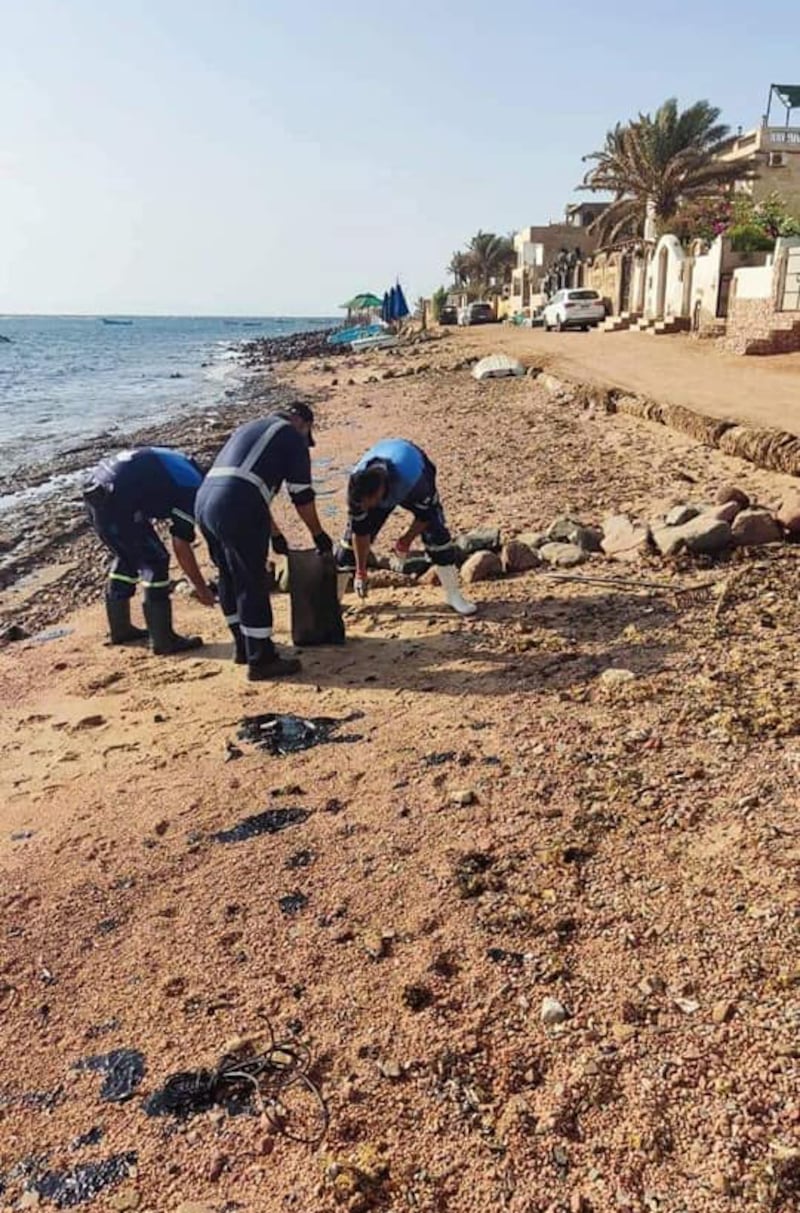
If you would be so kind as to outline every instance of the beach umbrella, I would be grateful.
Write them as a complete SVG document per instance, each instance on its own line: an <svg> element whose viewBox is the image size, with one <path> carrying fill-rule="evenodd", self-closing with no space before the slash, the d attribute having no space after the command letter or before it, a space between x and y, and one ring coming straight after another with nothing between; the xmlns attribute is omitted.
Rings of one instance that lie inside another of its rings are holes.
<svg viewBox="0 0 800 1213"><path fill-rule="evenodd" d="M349 301L341 306L355 312L382 308L382 300L372 293L368 292L364 292L356 295Z"/></svg>
<svg viewBox="0 0 800 1213"><path fill-rule="evenodd" d="M396 304L397 306L396 295L396 290L393 285L388 292L389 299L388 310L388 318L391 322L397 319Z"/></svg>
<svg viewBox="0 0 800 1213"><path fill-rule="evenodd" d="M409 315L410 311L399 281L393 289L395 293L395 309L394 314L395 318L400 320Z"/></svg>
<svg viewBox="0 0 800 1213"><path fill-rule="evenodd" d="M387 323L391 320L391 300L390 293L388 291L384 293L381 311L381 319Z"/></svg>

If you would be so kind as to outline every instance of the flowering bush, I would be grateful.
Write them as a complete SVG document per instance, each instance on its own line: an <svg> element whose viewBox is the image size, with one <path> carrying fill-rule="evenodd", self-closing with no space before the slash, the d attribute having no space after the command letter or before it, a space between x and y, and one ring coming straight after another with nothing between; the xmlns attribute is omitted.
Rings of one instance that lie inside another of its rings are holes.
<svg viewBox="0 0 800 1213"><path fill-rule="evenodd" d="M800 222L787 211L786 204L778 193L774 192L756 203L749 194L742 193L696 200L683 206L667 229L687 245L697 239L710 243L720 235L728 235L737 251L770 250L778 237L800 235Z"/></svg>

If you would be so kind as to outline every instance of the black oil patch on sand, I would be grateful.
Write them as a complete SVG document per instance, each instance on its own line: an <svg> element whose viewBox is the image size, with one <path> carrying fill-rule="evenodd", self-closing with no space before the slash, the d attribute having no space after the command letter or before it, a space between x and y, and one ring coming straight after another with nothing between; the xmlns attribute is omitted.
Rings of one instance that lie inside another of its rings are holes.
<svg viewBox="0 0 800 1213"><path fill-rule="evenodd" d="M303 824L310 817L310 811L303 808L289 808L271 809L245 818L230 829L220 831L213 835L214 840L223 843L234 843L247 841L263 834L274 834L295 825Z"/></svg>
<svg viewBox="0 0 800 1213"><path fill-rule="evenodd" d="M85 1163L71 1170L58 1172L47 1172L35 1181L33 1188L43 1199L50 1201L59 1209L73 1207L93 1199L105 1189L117 1185L127 1177L137 1161L136 1151L111 1156L97 1163Z"/></svg>
<svg viewBox="0 0 800 1213"><path fill-rule="evenodd" d="M94 1056L83 1060L76 1065L76 1069L104 1074L105 1078L100 1091L100 1098L107 1102L122 1102L130 1098L139 1086L145 1074L145 1059L143 1054L137 1050L127 1049L117 1049L106 1054Z"/></svg>
<svg viewBox="0 0 800 1213"><path fill-rule="evenodd" d="M322 743L351 743L363 739L358 735L333 736L340 726L362 718L363 713L355 712L340 720L328 717L304 718L290 714L267 714L243 717L236 737L276 756L300 752Z"/></svg>
<svg viewBox="0 0 800 1213"><path fill-rule="evenodd" d="M245 1082L222 1082L218 1073L206 1069L173 1073L160 1089L154 1092L143 1104L144 1112L151 1117L172 1116L178 1119L186 1119L209 1110L215 1106L222 1107L231 1115L253 1112L253 1084Z"/></svg>
<svg viewBox="0 0 800 1213"><path fill-rule="evenodd" d="M308 903L308 896L300 891L297 890L280 898L278 904L283 914L289 916L294 916L304 909Z"/></svg>

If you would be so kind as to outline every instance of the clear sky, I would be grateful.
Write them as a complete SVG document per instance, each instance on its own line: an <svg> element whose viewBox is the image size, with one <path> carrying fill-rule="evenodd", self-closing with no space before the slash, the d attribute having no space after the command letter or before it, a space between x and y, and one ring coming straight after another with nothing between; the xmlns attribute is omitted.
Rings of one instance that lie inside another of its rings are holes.
<svg viewBox="0 0 800 1213"><path fill-rule="evenodd" d="M606 128L675 94L684 103L708 97L733 127L758 124L771 82L800 83L798 0L692 0L665 5L629 0L541 2L530 0L0 0L0 311L330 315L347 296L366 288L380 293L399 274L410 299L442 283L451 253L479 228L501 232L558 218L582 175L581 156L601 144Z"/></svg>

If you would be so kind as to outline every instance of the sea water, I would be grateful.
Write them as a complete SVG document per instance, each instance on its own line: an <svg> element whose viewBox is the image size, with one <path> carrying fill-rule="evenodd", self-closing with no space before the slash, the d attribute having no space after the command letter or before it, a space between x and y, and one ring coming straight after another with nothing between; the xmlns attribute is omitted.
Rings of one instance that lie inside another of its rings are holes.
<svg viewBox="0 0 800 1213"><path fill-rule="evenodd" d="M190 409L218 404L237 379L239 343L259 337L279 337L336 323L324 318L168 317L114 317L124 323L105 323L103 317L0 316L0 358L0 465L4 476L17 468L23 480L25 465L48 460L107 430L124 434L156 421L165 421Z"/></svg>

